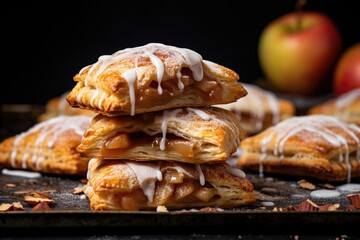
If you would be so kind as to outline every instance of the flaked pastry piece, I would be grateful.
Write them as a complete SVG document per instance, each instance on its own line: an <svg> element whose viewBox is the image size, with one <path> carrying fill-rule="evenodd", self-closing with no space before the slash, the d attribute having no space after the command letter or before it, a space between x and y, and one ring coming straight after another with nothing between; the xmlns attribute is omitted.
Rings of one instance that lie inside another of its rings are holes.
<svg viewBox="0 0 360 240"><path fill-rule="evenodd" d="M273 93L267 90L261 88L253 84L241 83L248 93L245 97L240 98L236 101L231 103L225 104L216 105L214 106L224 108L234 112L241 121L242 126L248 135L253 135L258 133L264 130L269 127L274 125L283 120L295 115L295 105L291 101L278 97Z"/></svg>
<svg viewBox="0 0 360 240"><path fill-rule="evenodd" d="M316 114L321 114L334 116L345 122L352 123L356 124L360 126L360 88L358 88L341 95L336 98L332 98L327 101L314 106L308 112L309 115Z"/></svg>
<svg viewBox="0 0 360 240"><path fill-rule="evenodd" d="M242 153L236 165L244 169L259 171L261 176L264 172L296 176L309 177L320 180L329 181L350 181L350 179L360 177L360 128L354 124L349 124L341 121L333 116L319 115L309 115L289 118L266 130L254 136L246 138L242 141L240 146Z"/></svg>
<svg viewBox="0 0 360 240"><path fill-rule="evenodd" d="M145 162L139 162L123 160L102 160L93 158L89 161L88 182L84 191L90 201L90 208L97 211L104 210L154 210L159 206L163 206L169 209L191 208L198 207L213 207L228 208L249 205L255 202L252 183L247 178L243 171L237 168L232 167L225 163L203 164L189 164L165 161Z"/></svg>
<svg viewBox="0 0 360 240"><path fill-rule="evenodd" d="M70 106L87 109L110 116L119 115L134 115L139 113L150 112L166 109L189 106L206 106L214 104L227 103L235 101L239 98L245 96L247 92L238 82L239 77L237 73L227 68L212 62L203 60L201 55L189 49L170 46L158 43L150 43L146 45L118 51L111 55L100 56L97 62L82 69L73 77L77 83L67 97Z"/></svg>
<svg viewBox="0 0 360 240"><path fill-rule="evenodd" d="M85 175L87 170L88 158L82 156L76 151L76 147L80 144L83 134L90 124L92 118L88 116L58 116L42 122L35 125L26 131L14 136L7 138L0 143L0 165L6 166L16 169L21 169L30 170L38 172L58 174L81 175Z"/></svg>
<svg viewBox="0 0 360 240"><path fill-rule="evenodd" d="M138 114L134 116L125 115L113 117L108 117L100 114L95 117L91 125L85 133L82 141L77 150L89 158L122 159L127 159L139 161L170 160L191 163L218 162L227 160L237 149L240 145L240 140L245 137L245 133L241 126L239 121L235 115L230 111L224 109L213 107L191 108L178 108L148 113Z"/></svg>
<svg viewBox="0 0 360 240"><path fill-rule="evenodd" d="M93 117L97 114L94 112L89 110L78 108L74 108L70 106L66 100L66 97L70 91L68 91L59 96L52 98L46 103L45 110L43 113L38 116L38 122L46 121L47 120L54 117L65 115L65 116L82 115L91 116Z"/></svg>

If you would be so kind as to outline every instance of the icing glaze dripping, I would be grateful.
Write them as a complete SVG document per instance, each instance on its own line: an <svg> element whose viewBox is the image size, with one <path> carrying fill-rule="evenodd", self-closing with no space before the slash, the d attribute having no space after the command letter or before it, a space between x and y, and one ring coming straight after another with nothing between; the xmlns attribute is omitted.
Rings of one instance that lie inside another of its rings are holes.
<svg viewBox="0 0 360 240"><path fill-rule="evenodd" d="M27 148L33 147L33 151L31 160L35 165L38 170L41 170L41 163L45 158L40 155L41 148L41 144L45 141L47 141L46 146L50 149L53 147L60 134L65 131L72 130L78 135L82 136L85 131L90 124L92 118L88 116L68 116L62 115L37 124L23 133L16 135L13 145L13 149L10 155L10 162L12 167L16 167L16 159L18 152L18 147L24 138L29 135L39 130L39 134L33 146L27 146ZM28 156L26 153L31 152L24 150L27 152L23 155L21 163L21 167L25 169L27 167L26 160Z"/></svg>
<svg viewBox="0 0 360 240"><path fill-rule="evenodd" d="M238 117L241 121L241 112L249 112L251 117L255 123L255 127L256 131L262 130L267 107L272 115L272 126L280 121L280 110L279 101L275 94L259 87L251 84L241 83L243 87L247 90L248 94L244 97L239 99L235 102L227 104L220 104L216 106L230 110L234 112Z"/></svg>
<svg viewBox="0 0 360 240"><path fill-rule="evenodd" d="M132 116L135 111L135 99L134 82L137 80L138 62L142 57L148 57L153 65L155 66L157 74L158 89L158 94L161 95L163 91L161 84L165 70L164 61L158 57L163 51L170 51L173 59L177 65L188 67L192 72L195 81L201 81L203 78L203 60L201 55L196 52L186 48L182 48L166 45L159 43L150 43L143 46L131 48L128 48L118 51L111 55L104 55L99 57L97 62L89 66L82 68L79 72L79 74L83 73L88 68L84 82L86 88L90 88L90 79L93 81L92 84L95 89L97 89L97 77L104 72L116 62L126 58L132 58L136 67L121 74L122 76L127 82L129 87L129 93L131 100ZM178 79L178 88L183 91L184 85L181 81L181 73L180 71L175 74ZM77 97L77 101L81 104L82 92Z"/></svg>
<svg viewBox="0 0 360 240"><path fill-rule="evenodd" d="M160 164L156 164L141 162L129 161L125 163L134 173L138 181L140 187L146 196L150 203L152 202L154 197L156 184L155 186L156 181L162 181L163 177L161 172L166 170L171 169L175 170L180 173L181 173L190 177L194 177L193 175L181 166L166 166L162 170ZM205 184L205 178L200 165L195 165L196 169L199 174L199 179L202 186Z"/></svg>
<svg viewBox="0 0 360 240"><path fill-rule="evenodd" d="M267 147L268 143L274 138L274 147L273 154L276 156L280 156L280 160L283 155L286 142L291 137L297 134L302 134L302 132L309 132L313 134L312 139L322 139L339 148L343 147L345 151L344 153L340 151L339 156L339 161L342 162L344 161L347 167L347 179L350 183L351 175L351 165L349 161L349 144L345 137L330 128L330 127L341 128L346 134L350 135L357 144L357 153L360 146L360 140L354 132L360 133L360 128L356 126L345 123L332 116L318 115L295 117L283 121L272 127L273 132L261 141L261 148L262 154L260 158L259 171L262 175L262 162L266 157L268 152ZM309 140L304 137L304 141Z"/></svg>
<svg viewBox="0 0 360 240"><path fill-rule="evenodd" d="M347 192L360 192L360 184L358 183L348 183L341 185L337 187L337 190Z"/></svg>
<svg viewBox="0 0 360 240"><path fill-rule="evenodd" d="M196 169L199 174L200 185L202 186L205 185L205 178L200 164L196 164Z"/></svg>
<svg viewBox="0 0 360 240"><path fill-rule="evenodd" d="M37 172L32 172L20 170L13 170L5 169L6 168L2 169L2 174L5 175L15 176L19 177L32 178L36 178L41 177L41 174Z"/></svg>
<svg viewBox="0 0 360 240"><path fill-rule="evenodd" d="M317 190L311 191L310 196L314 198L332 198L340 196L340 192L335 190L321 189L319 190Z"/></svg>
<svg viewBox="0 0 360 240"><path fill-rule="evenodd" d="M154 201L153 200L155 189L155 183L157 179L159 170L160 170L160 166L155 164L142 163L132 162L127 162L126 164L132 169L135 174L139 184L143 192L147 197L149 201L150 202Z"/></svg>
<svg viewBox="0 0 360 240"><path fill-rule="evenodd" d="M235 167L231 167L227 168L227 171L231 174L238 177L245 178L246 176L246 174L241 170Z"/></svg>
<svg viewBox="0 0 360 240"><path fill-rule="evenodd" d="M131 113L129 113L133 116L135 113L135 97L134 82L135 82L137 77L136 72L134 69L130 69L122 74L122 77L126 79L129 87L129 94L131 106Z"/></svg>
<svg viewBox="0 0 360 240"><path fill-rule="evenodd" d="M177 109L169 110L165 110L163 111L163 115L160 117L157 116L155 120L156 124L157 123L161 122L162 140L161 138L160 145L160 150L165 150L166 137L167 129L167 125L168 121L173 120L171 119L176 119L176 115L183 110L179 108Z"/></svg>
<svg viewBox="0 0 360 240"><path fill-rule="evenodd" d="M360 87L338 97L335 101L335 112L337 117L342 118L347 118L346 114L345 116L346 111L344 111L346 108L348 106L359 97L360 97Z"/></svg>

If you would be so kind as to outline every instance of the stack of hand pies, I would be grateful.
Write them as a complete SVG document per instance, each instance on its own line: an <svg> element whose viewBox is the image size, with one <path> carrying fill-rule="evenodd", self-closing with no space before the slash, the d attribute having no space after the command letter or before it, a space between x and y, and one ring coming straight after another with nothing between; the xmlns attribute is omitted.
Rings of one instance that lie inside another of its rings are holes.
<svg viewBox="0 0 360 240"><path fill-rule="evenodd" d="M91 159L88 165L88 181L84 191L90 201L91 210L151 210L161 206L171 209L202 207L214 207L227 208L248 205L255 202L253 186L242 171L227 164L226 160L236 151L245 134L237 117L231 111L211 105L229 103L246 96L247 92L238 81L239 77L234 71L212 62L204 60L199 54L191 50L157 43L150 43L143 46L124 49L113 54L100 56L96 63L85 67L73 78L78 83L68 94L66 99L71 107L86 109L99 113L93 119L77 149L83 156Z"/></svg>

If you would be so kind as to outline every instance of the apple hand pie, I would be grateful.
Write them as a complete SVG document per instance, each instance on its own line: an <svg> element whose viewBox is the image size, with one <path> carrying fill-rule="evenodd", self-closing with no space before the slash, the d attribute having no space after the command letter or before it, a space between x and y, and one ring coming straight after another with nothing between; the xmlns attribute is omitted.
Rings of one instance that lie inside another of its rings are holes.
<svg viewBox="0 0 360 240"><path fill-rule="evenodd" d="M57 174L85 175L87 170L88 158L82 156L76 151L76 147L80 144L83 134L90 124L92 118L88 116L58 116L42 122L38 123L26 131L14 136L7 138L0 143L0 165L6 166L15 169L19 169L30 170L38 172Z"/></svg>
<svg viewBox="0 0 360 240"><path fill-rule="evenodd" d="M278 98L275 94L267 90L261 88L255 85L244 83L240 83L246 90L248 94L244 97L240 98L236 101L231 103L215 105L215 106L227 109L235 113L241 122L244 129L247 133L247 135L253 135L259 133L267 128L276 124L282 120L286 119L295 115L295 105L288 100L282 98Z"/></svg>
<svg viewBox="0 0 360 240"><path fill-rule="evenodd" d="M327 115L334 116L345 122L352 123L356 124L360 126L360 88L358 88L341 95L336 98L331 99L327 101L314 106L308 110L308 115L318 114L322 114Z"/></svg>
<svg viewBox="0 0 360 240"><path fill-rule="evenodd" d="M236 72L220 65L203 59L201 55L189 49L170 46L158 43L150 43L143 46L121 50L109 55L100 56L97 62L82 69L74 77L76 84L66 98L71 107L89 109L107 116L122 115L132 115L179 107L194 107L233 102L248 94L238 81L239 77Z"/></svg>
<svg viewBox="0 0 360 240"><path fill-rule="evenodd" d="M236 164L243 169L259 171L261 176L265 172L279 174L307 177L325 181L346 181L350 182L350 179L360 177L360 128L354 124L350 124L341 121L333 116L319 115L311 115L307 116L293 117L281 122L254 136L246 138L242 141L240 146L242 153Z"/></svg>
<svg viewBox="0 0 360 240"><path fill-rule="evenodd" d="M232 167L225 163L203 164L190 164L175 162L163 161L141 162L122 160L102 160L94 158L90 160L88 171L88 182L85 188L84 192L88 197L90 201L90 209L95 210L152 210L159 206L164 206L170 209L190 208L199 207L213 207L228 208L249 205L255 202L252 183L246 177L244 173L240 169Z"/></svg>
<svg viewBox="0 0 360 240"><path fill-rule="evenodd" d="M100 114L95 117L87 131L85 133L82 141L77 150L85 156L92 158L119 159L128 159L138 161L143 161L166 160L193 163L216 162L225 161L236 151L240 144L240 140L245 137L245 132L242 128L238 119L232 112L225 109L213 107L191 108L178 108L148 113L138 114L134 116L124 115L112 117L105 116Z"/></svg>
<svg viewBox="0 0 360 240"><path fill-rule="evenodd" d="M84 109L71 107L66 100L67 95L70 91L64 93L60 96L55 97L51 99L46 103L45 110L43 113L38 116L38 122L46 121L47 120L51 118L63 115L69 116L76 115L85 115L94 117L96 114L95 112Z"/></svg>

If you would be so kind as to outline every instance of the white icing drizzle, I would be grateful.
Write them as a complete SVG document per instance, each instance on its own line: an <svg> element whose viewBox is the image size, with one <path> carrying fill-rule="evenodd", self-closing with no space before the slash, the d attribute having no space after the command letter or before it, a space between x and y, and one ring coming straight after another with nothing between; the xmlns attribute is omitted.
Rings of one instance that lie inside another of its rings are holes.
<svg viewBox="0 0 360 240"><path fill-rule="evenodd" d="M231 174L238 177L243 178L247 177L246 176L246 175L241 169L234 167L229 166L231 167L227 168L227 171Z"/></svg>
<svg viewBox="0 0 360 240"><path fill-rule="evenodd" d="M41 174L38 172L32 172L20 170L10 170L5 168L3 169L2 170L2 174L7 175L20 177L31 178L36 178L41 177Z"/></svg>
<svg viewBox="0 0 360 240"><path fill-rule="evenodd" d="M261 88L255 85L245 83L241 83L243 87L247 90L248 94L244 97L239 99L235 102L226 104L215 105L237 113L239 120L241 120L241 112L249 112L251 117L255 122L255 127L256 131L260 131L263 127L263 123L265 115L265 110L267 105L273 117L272 120L272 125L274 125L280 121L280 111L279 100L275 94L271 92Z"/></svg>
<svg viewBox="0 0 360 240"><path fill-rule="evenodd" d="M345 113L347 112L345 111L344 111L347 107L348 106L359 97L360 97L360 87L338 97L335 101L335 113L337 117L342 118L346 118Z"/></svg>
<svg viewBox="0 0 360 240"><path fill-rule="evenodd" d="M155 184L156 180L160 182L163 178L160 164L153 164L149 163L139 162L132 161L132 162L128 161L126 164L130 167L135 174L141 189L148 198L149 202L153 201L155 190ZM194 176L186 170L180 166L170 166L163 169L164 170L169 169L173 169L180 173L182 173L188 176ZM200 183L202 185L206 184L205 183L205 179L201 167L197 163L196 168L197 172L198 170Z"/></svg>
<svg viewBox="0 0 360 240"><path fill-rule="evenodd" d="M267 207L272 207L276 204L274 202L268 201L262 201L261 204L262 206Z"/></svg>
<svg viewBox="0 0 360 240"><path fill-rule="evenodd" d="M90 104L93 108L94 106L94 102L96 98L99 93L99 90L97 89L96 88L95 92L92 97L90 101Z"/></svg>
<svg viewBox="0 0 360 240"><path fill-rule="evenodd" d="M137 79L138 63L139 59L145 57L149 57L157 72L158 92L160 96L163 91L161 87L161 81L162 81L165 69L164 64L160 58L155 53L157 52L170 51L174 61L179 65L184 66L188 66L192 72L195 81L199 81L203 79L203 60L201 55L189 49L170 46L159 43L150 43L143 46L131 48L128 48L118 51L111 55L104 55L99 57L97 62L90 66L86 66L79 71L80 75L85 69L90 68L86 76L84 82L85 87L88 88L90 78L94 79L93 86L97 89L96 85L98 76L105 71L114 63L123 59L128 58L134 59L135 64L135 68L134 68L122 73L122 77L128 82L132 114L133 115L135 111L135 98L134 83ZM178 79L178 88L183 91L184 85L181 81L181 72L177 72L176 76ZM77 97L77 101L81 103L82 92Z"/></svg>
<svg viewBox="0 0 360 240"><path fill-rule="evenodd" d="M134 82L136 81L137 77L135 69L130 69L122 74L122 78L123 77L127 80L129 88L129 92L131 107L131 115L133 116L135 113L135 97Z"/></svg>
<svg viewBox="0 0 360 240"><path fill-rule="evenodd" d="M341 195L339 191L333 190L323 189L319 189L321 190L317 190L311 191L310 196L314 198L330 198L339 197Z"/></svg>
<svg viewBox="0 0 360 240"><path fill-rule="evenodd" d="M37 164L35 165L38 170L41 170L41 162L45 159L39 154L41 144L47 139L47 146L50 150L53 147L60 134L65 131L72 130L78 135L82 136L86 129L90 124L92 118L88 116L70 116L60 115L60 116L53 118L43 122L38 123L31 128L24 132L15 136L15 139L13 145L13 149L10 155L10 161L12 167L16 167L16 159L18 152L18 147L24 138L29 135L37 131L40 131L36 141L33 146L27 146L26 148L32 147L34 152L32 154L32 162ZM23 155L22 160L21 167L25 169L27 167L26 162L28 155L26 154L30 151L25 150L25 154ZM51 138L48 137L51 135Z"/></svg>
<svg viewBox="0 0 360 240"><path fill-rule="evenodd" d="M181 76L182 78L181 72L177 72L176 75L178 79L178 88L182 91L184 89L184 85L182 81L181 80Z"/></svg>
<svg viewBox="0 0 360 240"><path fill-rule="evenodd" d="M205 178L200 164L196 164L196 169L199 174L200 185L202 186L205 185Z"/></svg>
<svg viewBox="0 0 360 240"><path fill-rule="evenodd" d="M165 110L163 111L163 115L160 117L157 116L155 119L155 123L157 123L161 122L162 138L160 142L160 150L165 150L166 137L167 129L167 125L168 121L173 120L171 119L176 119L176 115L183 110L180 108L176 108L178 109L169 110Z"/></svg>
<svg viewBox="0 0 360 240"><path fill-rule="evenodd" d="M350 182L351 176L351 165L349 161L349 151L348 142L345 137L330 129L329 126L340 128L347 134L351 136L358 146L357 151L358 160L360 161L359 156L360 141L354 132L360 132L360 128L354 125L348 124L339 120L335 117L322 115L312 115L308 116L293 117L285 120L272 127L273 132L261 141L261 147L262 155L260 158L259 171L261 175L263 170L262 161L267 157L267 146L270 141L275 138L274 148L273 152L275 156L280 156L280 160L283 155L286 142L289 138L304 131L310 132L314 134L313 138L320 138L339 148L344 147L345 153L340 152L339 157L339 161L345 161L347 168L347 174L348 182ZM309 139L304 138L304 142ZM343 155L345 156L345 160L343 159Z"/></svg>
<svg viewBox="0 0 360 240"><path fill-rule="evenodd" d="M91 176L90 170L92 166L90 165L95 164L93 163L97 161L97 158L91 158L88 163L88 168L86 176L87 180L90 180Z"/></svg>
<svg viewBox="0 0 360 240"><path fill-rule="evenodd" d="M358 183L348 183L341 185L337 187L337 190L347 192L360 192L360 184Z"/></svg>
<svg viewBox="0 0 360 240"><path fill-rule="evenodd" d="M130 162L125 163L132 169L135 174L141 189L147 197L149 201L150 202L154 201L153 200L155 189L155 184L156 180L157 180L161 181L157 178L159 177L160 165L151 164L147 163L138 163L134 161L132 162L128 161ZM160 180L161 178L162 180L162 174L161 176Z"/></svg>
<svg viewBox="0 0 360 240"><path fill-rule="evenodd" d="M222 125L226 125L223 121L209 114L208 114L202 110L189 107L188 107L185 109L189 112L192 112L198 116L202 119L207 121L211 120L219 123Z"/></svg>

